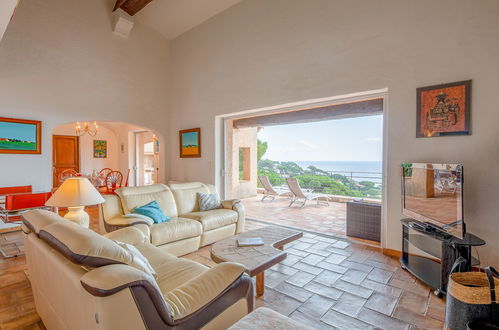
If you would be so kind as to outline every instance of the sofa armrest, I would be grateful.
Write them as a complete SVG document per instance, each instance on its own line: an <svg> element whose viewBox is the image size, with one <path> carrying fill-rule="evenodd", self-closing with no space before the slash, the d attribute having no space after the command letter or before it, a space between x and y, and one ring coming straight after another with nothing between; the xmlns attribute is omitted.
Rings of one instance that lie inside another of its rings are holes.
<svg viewBox="0 0 499 330"><path fill-rule="evenodd" d="M129 244L134 245L141 243L148 242L149 240L142 231L134 226L125 227L111 232L107 234L102 235L110 239L118 241Z"/></svg>
<svg viewBox="0 0 499 330"><path fill-rule="evenodd" d="M239 199L233 199L231 200L225 200L221 202L224 209L233 209L235 205L241 202L241 200Z"/></svg>
<svg viewBox="0 0 499 330"><path fill-rule="evenodd" d="M226 200L222 201L222 207L225 209L230 209L236 211L238 214L238 220L236 224L236 234L237 234L241 233L244 229L245 219L245 210L244 206L239 199L234 199L230 200Z"/></svg>
<svg viewBox="0 0 499 330"><path fill-rule="evenodd" d="M201 309L209 304L222 294L235 282L244 274L244 267L239 264L226 262L217 265L169 292L163 295L166 302L172 311L173 319L177 320L185 318Z"/></svg>
<svg viewBox="0 0 499 330"><path fill-rule="evenodd" d="M134 302L141 314L146 313L149 315L155 311L157 316L164 322L165 326L173 324L173 320L171 315L171 311L162 296L161 290L154 279L145 273L135 268L122 264L113 264L96 268L87 272L80 278L80 282L84 289L90 294L97 297L106 297L126 289L131 290Z"/></svg>

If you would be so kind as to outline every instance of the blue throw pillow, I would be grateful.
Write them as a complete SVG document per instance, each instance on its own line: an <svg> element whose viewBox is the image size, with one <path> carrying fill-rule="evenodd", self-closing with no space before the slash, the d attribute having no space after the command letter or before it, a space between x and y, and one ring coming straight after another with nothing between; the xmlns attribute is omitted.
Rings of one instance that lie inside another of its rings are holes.
<svg viewBox="0 0 499 330"><path fill-rule="evenodd" d="M170 220L171 218L165 215L159 204L155 201L153 201L143 206L135 208L132 212L133 213L141 214L150 218L155 222L153 223L161 223Z"/></svg>

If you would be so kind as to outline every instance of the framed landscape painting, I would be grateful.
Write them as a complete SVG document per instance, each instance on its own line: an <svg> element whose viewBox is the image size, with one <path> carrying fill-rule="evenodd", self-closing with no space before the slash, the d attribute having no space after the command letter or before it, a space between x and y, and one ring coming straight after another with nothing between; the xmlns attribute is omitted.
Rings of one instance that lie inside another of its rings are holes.
<svg viewBox="0 0 499 330"><path fill-rule="evenodd" d="M417 137L428 137L458 135L470 135L471 89L471 80L417 88Z"/></svg>
<svg viewBox="0 0 499 330"><path fill-rule="evenodd" d="M19 154L41 154L41 121L7 118L0 117L0 153Z"/></svg>
<svg viewBox="0 0 499 330"><path fill-rule="evenodd" d="M179 138L180 158L190 158L201 157L201 145L200 128L195 128L191 129L183 130L179 131Z"/></svg>
<svg viewBox="0 0 499 330"><path fill-rule="evenodd" d="M94 140L93 142L94 158L107 158L107 141L105 140Z"/></svg>

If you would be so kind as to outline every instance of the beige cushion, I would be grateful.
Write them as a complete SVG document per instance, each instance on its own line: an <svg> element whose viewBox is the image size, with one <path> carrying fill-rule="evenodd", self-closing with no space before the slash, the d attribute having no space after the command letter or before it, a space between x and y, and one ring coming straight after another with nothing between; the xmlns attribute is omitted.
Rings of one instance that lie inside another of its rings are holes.
<svg viewBox="0 0 499 330"><path fill-rule="evenodd" d="M154 275L140 256L134 257L134 253L124 248L114 241L98 234L91 230L71 222L66 221L55 223L44 227L39 233L40 238L74 263L87 267L98 267L113 264L125 264L138 269L150 275ZM135 230L133 227L127 230ZM138 230L138 234L142 235Z"/></svg>
<svg viewBox="0 0 499 330"><path fill-rule="evenodd" d="M147 186L129 187L119 188L114 192L120 197L124 213L127 214L131 212L134 208L142 206L154 201L158 202L164 213L170 217L174 217L178 215L175 201L173 195L168 186L161 184L156 184Z"/></svg>
<svg viewBox="0 0 499 330"><path fill-rule="evenodd" d="M157 246L168 243L177 241L183 239L200 236L202 233L202 227L199 222L186 218L176 217L163 223L155 224L150 227L151 239L151 243Z"/></svg>
<svg viewBox="0 0 499 330"><path fill-rule="evenodd" d="M233 263L221 263L197 276L180 286L178 286L164 295L164 299L172 309L173 319L180 319L189 315L195 312L215 299L219 295L237 279L243 274L244 268L242 265Z"/></svg>
<svg viewBox="0 0 499 330"><path fill-rule="evenodd" d="M132 256L132 261L129 265L138 269L144 272L150 276L156 279L157 275L154 269L149 262L141 253L137 248L130 244L125 243L117 241L115 241L118 245L129 252Z"/></svg>
<svg viewBox="0 0 499 330"><path fill-rule="evenodd" d="M200 222L203 226L203 230L206 231L222 227L228 225L236 223L238 219L238 214L236 211L225 209L216 209L207 211L199 212L193 212L181 215L184 217L196 220Z"/></svg>
<svg viewBox="0 0 499 330"><path fill-rule="evenodd" d="M39 231L43 228L49 225L60 222L68 222L55 213L50 211L37 209L37 210L28 211L22 215L23 222L26 227L33 232L38 235Z"/></svg>
<svg viewBox="0 0 499 330"><path fill-rule="evenodd" d="M177 257L149 244L142 243L135 246L149 262L156 272L157 276L156 280L161 290L161 292L166 293L195 277L207 270L209 268L194 261Z"/></svg>
<svg viewBox="0 0 499 330"><path fill-rule="evenodd" d="M211 193L208 187L202 183L198 182L190 182L192 183L171 184L169 186L174 195L177 207L178 214L183 214L191 212L195 212L199 211L199 205L197 195L198 192L205 193Z"/></svg>
<svg viewBox="0 0 499 330"><path fill-rule="evenodd" d="M44 227L39 233L40 238L73 262L84 266L95 267L111 264L128 263L132 262L132 258L130 254L113 241L98 234L89 229L80 226L71 222L60 222Z"/></svg>

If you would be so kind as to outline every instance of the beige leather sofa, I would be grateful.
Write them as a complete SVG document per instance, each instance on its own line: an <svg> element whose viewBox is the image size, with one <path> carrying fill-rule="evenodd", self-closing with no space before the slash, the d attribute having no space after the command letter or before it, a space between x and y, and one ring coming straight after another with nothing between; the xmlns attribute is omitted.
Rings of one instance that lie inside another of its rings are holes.
<svg viewBox="0 0 499 330"><path fill-rule="evenodd" d="M102 232L110 232L117 229L133 225L142 230L152 244L174 255L179 256L195 251L201 247L241 232L244 228L245 216L244 208L239 200L230 200L222 201L223 208L201 212L199 209L197 192L216 193L214 186L196 182L165 185L161 184L116 189L116 195L104 195L106 202L100 206L100 223ZM166 222L157 224L141 219L126 216L136 207L144 205L154 200L158 202L166 215L173 218Z"/></svg>
<svg viewBox="0 0 499 330"><path fill-rule="evenodd" d="M49 211L37 210L23 214L23 227L28 270L37 310L47 328L52 330L63 329L214 329L225 329L253 309L253 289L251 279L245 274L243 266L233 263L221 263L211 269L193 261L176 257L148 243L147 239L139 229L130 227L118 230L104 236L70 222ZM135 258L113 240L131 244L145 256L156 273L152 275L129 265Z"/></svg>

